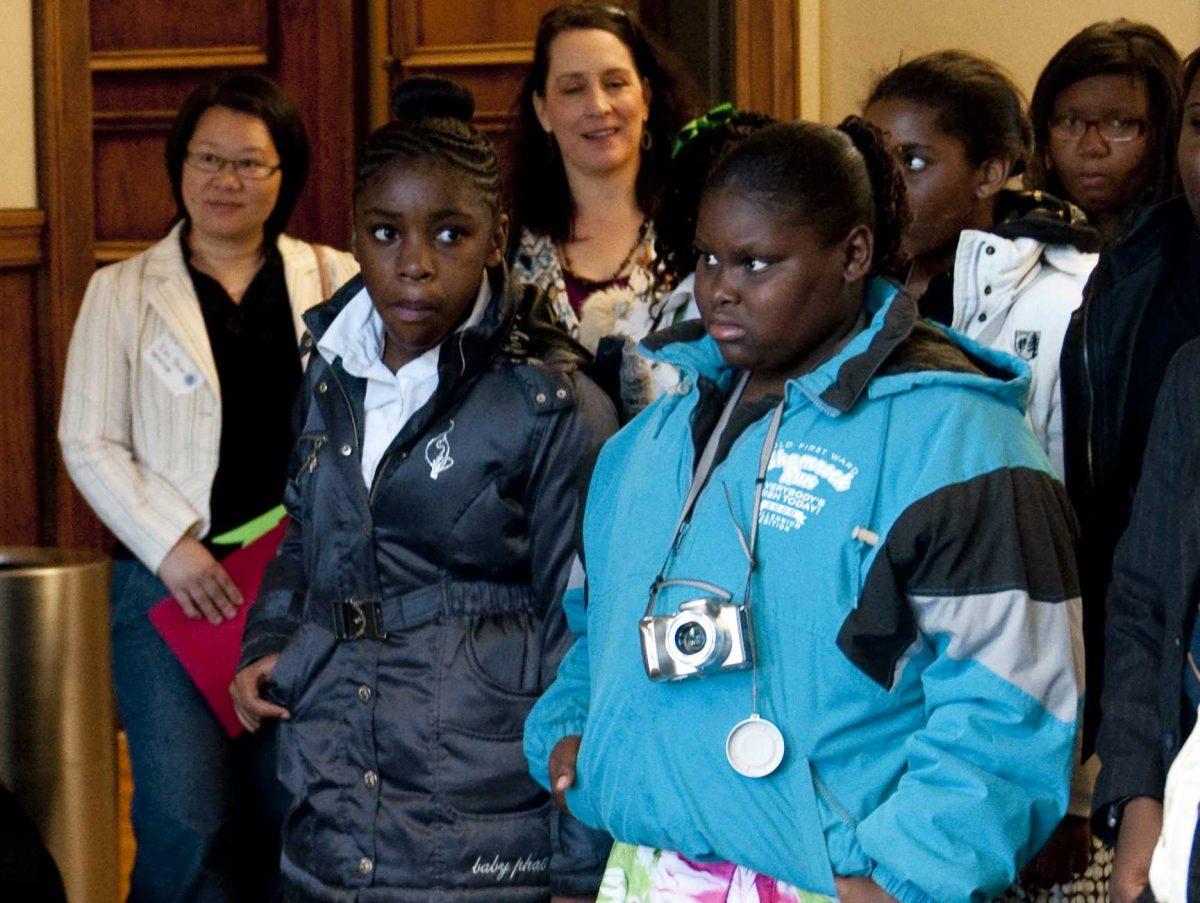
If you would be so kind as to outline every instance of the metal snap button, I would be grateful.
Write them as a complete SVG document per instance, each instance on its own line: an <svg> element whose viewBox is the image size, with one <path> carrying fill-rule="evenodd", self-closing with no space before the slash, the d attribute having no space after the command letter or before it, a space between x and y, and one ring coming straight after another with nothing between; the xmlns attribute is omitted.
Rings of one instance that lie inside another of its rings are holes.
<svg viewBox="0 0 1200 903"><path fill-rule="evenodd" d="M545 393L539 392L535 397L535 401L539 404L543 404L547 402L547 397Z"/></svg>
<svg viewBox="0 0 1200 903"><path fill-rule="evenodd" d="M368 703L372 695L372 689L366 685L361 685L358 690L358 697L362 703Z"/></svg>
<svg viewBox="0 0 1200 903"><path fill-rule="evenodd" d="M985 286L984 290L984 294L989 296L992 292L992 288L989 284L989 286Z"/></svg>
<svg viewBox="0 0 1200 903"><path fill-rule="evenodd" d="M325 394L327 390L328 386L327 382L322 381L317 385L316 390L318 394Z"/></svg>
<svg viewBox="0 0 1200 903"><path fill-rule="evenodd" d="M559 388L555 393L557 398L561 400L567 398L567 391L563 388Z"/></svg>
<svg viewBox="0 0 1200 903"><path fill-rule="evenodd" d="M357 868L359 874L365 877L371 873L373 869L373 861L367 857L360 858Z"/></svg>
<svg viewBox="0 0 1200 903"><path fill-rule="evenodd" d="M350 444L347 443L342 445L339 450L342 456L350 456L352 452L352 448Z"/></svg>
<svg viewBox="0 0 1200 903"><path fill-rule="evenodd" d="M378 783L378 776L376 772L372 771L367 771L364 775L364 783L367 788L374 789Z"/></svg>
<svg viewBox="0 0 1200 903"><path fill-rule="evenodd" d="M990 255L994 255L996 250L994 246L987 246L985 253L990 256Z"/></svg>

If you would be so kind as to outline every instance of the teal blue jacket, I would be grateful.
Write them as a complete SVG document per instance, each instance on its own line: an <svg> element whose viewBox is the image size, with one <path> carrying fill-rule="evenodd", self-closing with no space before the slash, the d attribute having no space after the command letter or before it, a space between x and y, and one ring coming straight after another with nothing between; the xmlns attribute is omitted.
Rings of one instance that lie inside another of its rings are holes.
<svg viewBox="0 0 1200 903"><path fill-rule="evenodd" d="M767 472L751 596L757 646L761 712L781 729L788 748L780 768L766 778L743 778L725 761L725 736L751 709L751 672L736 671L672 683L651 682L643 669L638 628L706 437L692 434L696 421L712 423L736 376L697 324L686 324L645 340L644 350L684 373L678 390L658 400L605 445L594 470L582 525L582 565L564 603L577 641L527 722L525 748L532 775L545 784L549 754L563 736L582 734L577 780L566 799L576 817L626 842L737 863L814 892L834 895L833 875L867 875L905 903L986 900L1003 890L1047 838L1067 808L1083 663L1074 543L1077 528L1062 489L1024 420L1029 371L1019 360L918 320L913 300L886 281L871 280L866 296L870 323L836 357L787 385L783 419ZM770 419L766 415L746 428L714 471L698 501L666 576L707 581L740 598L747 565L732 518L748 533L758 461ZM661 593L655 613L671 613L690 593Z"/></svg>

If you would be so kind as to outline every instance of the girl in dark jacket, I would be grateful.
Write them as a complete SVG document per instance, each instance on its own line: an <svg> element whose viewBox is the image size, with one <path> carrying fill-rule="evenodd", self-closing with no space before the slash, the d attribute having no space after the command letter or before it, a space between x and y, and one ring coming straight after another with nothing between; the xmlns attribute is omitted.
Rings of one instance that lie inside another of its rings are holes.
<svg viewBox="0 0 1200 903"><path fill-rule="evenodd" d="M1184 702L1185 653L1200 599L1200 402L1196 375L1200 357L1200 196L1200 52L1190 55L1184 73L1188 87L1179 144L1179 167L1186 197L1161 206L1111 254L1114 259L1097 273L1096 296L1088 300L1102 320L1084 323L1086 348L1104 351L1105 368L1096 375L1104 394L1096 397L1088 426L1090 476L1105 478L1108 491L1093 500L1095 509L1112 508L1101 525L1117 533L1129 523L1115 551L1107 600L1107 654L1097 750L1102 764L1096 789L1094 826L1117 842L1111 893L1114 903L1128 903L1146 892L1151 855L1162 823L1162 800L1166 773L1193 724L1195 706ZM1116 325L1119 338L1129 340L1123 359L1109 353L1114 346L1093 329ZM1109 560L1084 561L1097 569ZM1128 375L1140 372L1143 378L1131 383ZM1193 891L1200 897L1200 876Z"/></svg>
<svg viewBox="0 0 1200 903"><path fill-rule="evenodd" d="M494 148L470 123L474 102L466 90L436 79L411 79L393 98L397 118L368 139L359 166L354 204L354 241L363 274L307 317L311 354L300 404L302 423L287 500L293 521L247 621L241 666L232 690L240 716L252 730L268 718L282 718L279 770L295 800L285 823L282 870L291 900L532 901L595 894L607 842L557 812L523 768L522 724L570 641L558 600L572 559L575 506L586 464L616 425L611 405L576 369L585 356L575 343L549 325L541 294L508 283L501 261L507 221L499 209L499 170Z"/></svg>

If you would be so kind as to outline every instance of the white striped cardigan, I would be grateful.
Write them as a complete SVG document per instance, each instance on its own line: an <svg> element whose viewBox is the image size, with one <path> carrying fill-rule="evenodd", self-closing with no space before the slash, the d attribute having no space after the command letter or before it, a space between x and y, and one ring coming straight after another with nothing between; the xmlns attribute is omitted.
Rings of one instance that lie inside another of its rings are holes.
<svg viewBox="0 0 1200 903"><path fill-rule="evenodd" d="M68 474L102 521L154 573L168 552L185 534L202 539L210 529L210 495L218 464L221 422L220 386L203 315L181 251L179 224L161 241L137 256L97 271L89 282L68 352L58 436ZM278 242L298 340L303 333L302 313L323 300L323 284L330 293L359 271L352 255L280 235ZM194 389L174 393L147 362L147 351L167 333L202 377Z"/></svg>

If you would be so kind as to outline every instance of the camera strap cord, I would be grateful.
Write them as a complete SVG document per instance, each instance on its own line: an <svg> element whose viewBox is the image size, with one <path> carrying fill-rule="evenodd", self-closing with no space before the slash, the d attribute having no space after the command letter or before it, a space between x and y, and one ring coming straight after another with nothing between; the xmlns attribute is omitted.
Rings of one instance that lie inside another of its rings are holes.
<svg viewBox="0 0 1200 903"><path fill-rule="evenodd" d="M751 375L750 371L744 371L739 378L701 454L665 560L651 587L645 618L652 615L659 590L666 585L688 585L710 592L726 601L731 600L731 594L709 583L686 579L664 579L664 574L678 546L681 535L701 492L711 475L721 438L744 392ZM751 602L751 581L756 565L755 555L762 498L770 460L779 431L785 402L781 402L774 409L761 451L756 480L749 538L738 523L728 485L722 485L733 523L748 563L742 603L746 612L751 659L752 697L752 718L758 719L759 697L757 666L758 657Z"/></svg>

